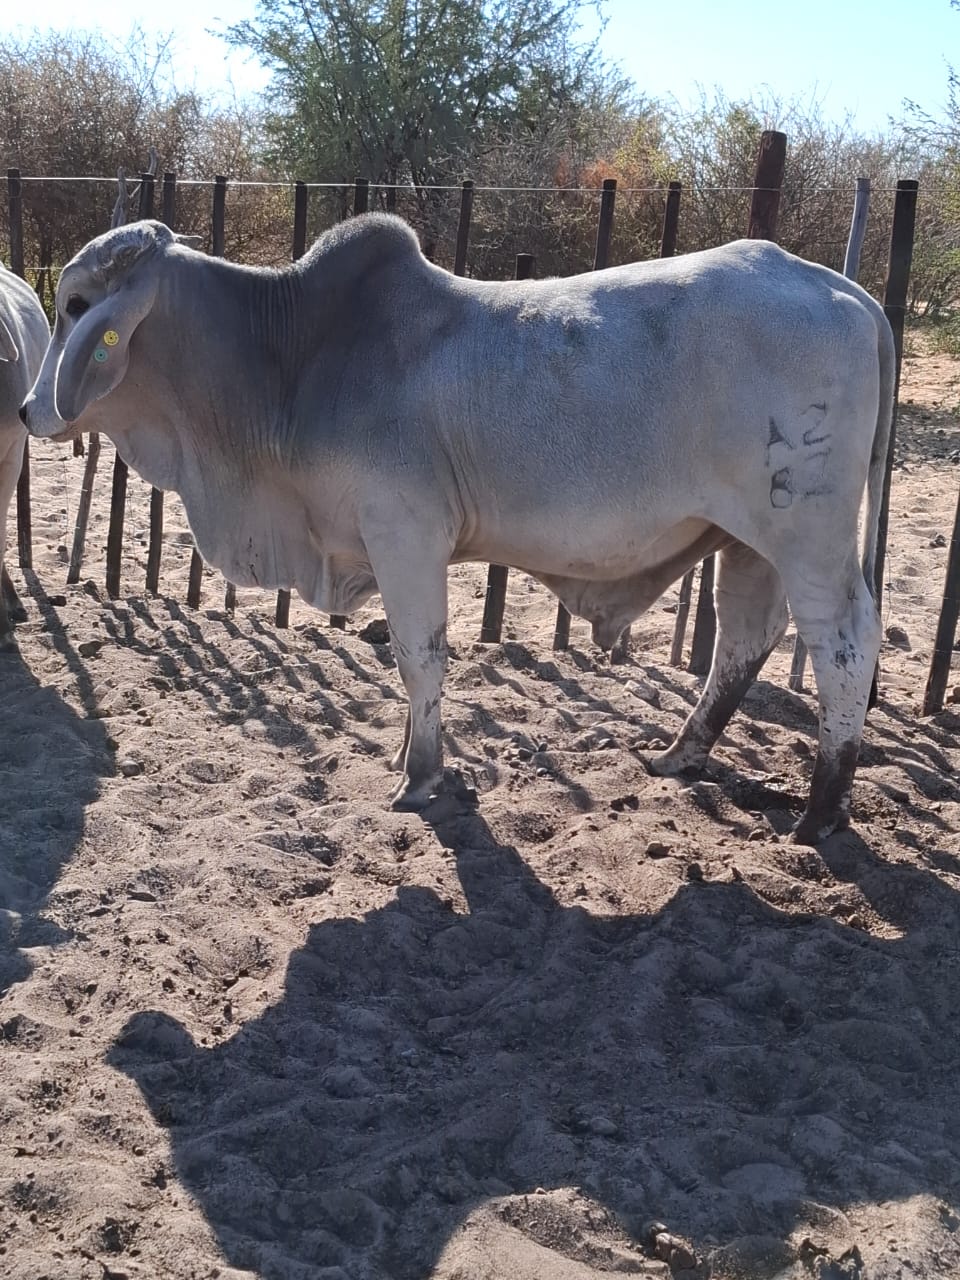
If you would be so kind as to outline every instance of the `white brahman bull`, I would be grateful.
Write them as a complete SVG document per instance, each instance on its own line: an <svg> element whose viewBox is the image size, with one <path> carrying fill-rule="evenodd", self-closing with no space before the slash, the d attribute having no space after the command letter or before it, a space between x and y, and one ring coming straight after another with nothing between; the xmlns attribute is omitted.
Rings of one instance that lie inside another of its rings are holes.
<svg viewBox="0 0 960 1280"><path fill-rule="evenodd" d="M895 350L882 308L850 281L763 242L739 242L696 254L541 282L488 283L456 278L426 261L411 230L397 218L369 214L329 230L297 264L276 270L243 267L203 256L157 222L142 222L98 236L67 265L59 282L54 337L21 416L33 435L66 440L85 430L103 431L149 483L181 494L201 554L238 585L293 588L321 610L346 615L380 590L409 707L394 808L421 810L443 783L440 703L446 656L447 566L465 560L501 563L532 573L593 626L594 639L605 648L693 563L718 548L716 647L707 686L675 742L648 762L661 775L700 767L787 624L787 600L812 657L820 702L820 739L810 798L795 837L812 843L844 823L881 633L872 591L877 523L893 399ZM858 513L867 489L862 555L858 551Z"/></svg>
<svg viewBox="0 0 960 1280"><path fill-rule="evenodd" d="M0 649L12 643L12 622L24 620L26 615L4 562L8 513L21 470L26 433L17 413L39 370L50 336L49 324L35 293L25 282L0 264Z"/></svg>

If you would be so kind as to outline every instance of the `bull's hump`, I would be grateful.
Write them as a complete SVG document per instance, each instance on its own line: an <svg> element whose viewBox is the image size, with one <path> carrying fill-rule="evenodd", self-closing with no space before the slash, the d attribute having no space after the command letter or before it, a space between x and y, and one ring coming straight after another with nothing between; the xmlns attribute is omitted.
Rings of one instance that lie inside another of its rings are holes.
<svg viewBox="0 0 960 1280"><path fill-rule="evenodd" d="M427 265L415 233L403 220L393 215L373 213L350 218L323 233L300 262L300 269L307 273L315 269L325 272L344 269L375 273L386 268L399 260Z"/></svg>

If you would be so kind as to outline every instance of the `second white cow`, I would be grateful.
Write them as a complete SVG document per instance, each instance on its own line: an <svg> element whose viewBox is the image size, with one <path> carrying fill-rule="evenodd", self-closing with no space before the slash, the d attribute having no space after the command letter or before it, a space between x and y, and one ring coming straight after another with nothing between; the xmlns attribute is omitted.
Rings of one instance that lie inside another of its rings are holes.
<svg viewBox="0 0 960 1280"><path fill-rule="evenodd" d="M4 561L5 555L8 514L21 469L26 432L18 416L20 406L38 372L50 335L47 319L34 291L20 278L0 265L0 648L12 642L12 623L26 616Z"/></svg>

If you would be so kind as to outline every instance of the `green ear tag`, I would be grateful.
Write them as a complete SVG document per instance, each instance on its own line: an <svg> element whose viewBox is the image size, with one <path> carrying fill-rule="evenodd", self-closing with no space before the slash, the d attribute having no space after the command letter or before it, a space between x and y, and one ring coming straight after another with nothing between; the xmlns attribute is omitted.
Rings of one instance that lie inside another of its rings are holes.
<svg viewBox="0 0 960 1280"><path fill-rule="evenodd" d="M101 363L107 360L108 354L106 350L102 348L97 348L94 352L94 360Z"/></svg>

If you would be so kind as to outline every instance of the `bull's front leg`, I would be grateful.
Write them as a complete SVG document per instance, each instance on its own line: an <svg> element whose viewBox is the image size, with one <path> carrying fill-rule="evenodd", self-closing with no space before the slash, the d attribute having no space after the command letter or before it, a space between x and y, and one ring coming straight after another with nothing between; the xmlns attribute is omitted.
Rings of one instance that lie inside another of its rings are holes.
<svg viewBox="0 0 960 1280"><path fill-rule="evenodd" d="M23 451L23 439L18 436L7 447L0 460L0 648L8 647L13 644L12 622L26 620L26 614L4 562L6 543L8 510L15 492L21 467Z"/></svg>
<svg viewBox="0 0 960 1280"><path fill-rule="evenodd" d="M393 653L409 702L402 761L398 756L393 762L403 775L392 797L391 808L402 811L420 811L441 788L443 779L441 728L441 695L447 655L446 635L447 611L446 558L431 565L421 554L398 555L396 547L370 551L371 564L379 586L389 624Z"/></svg>

